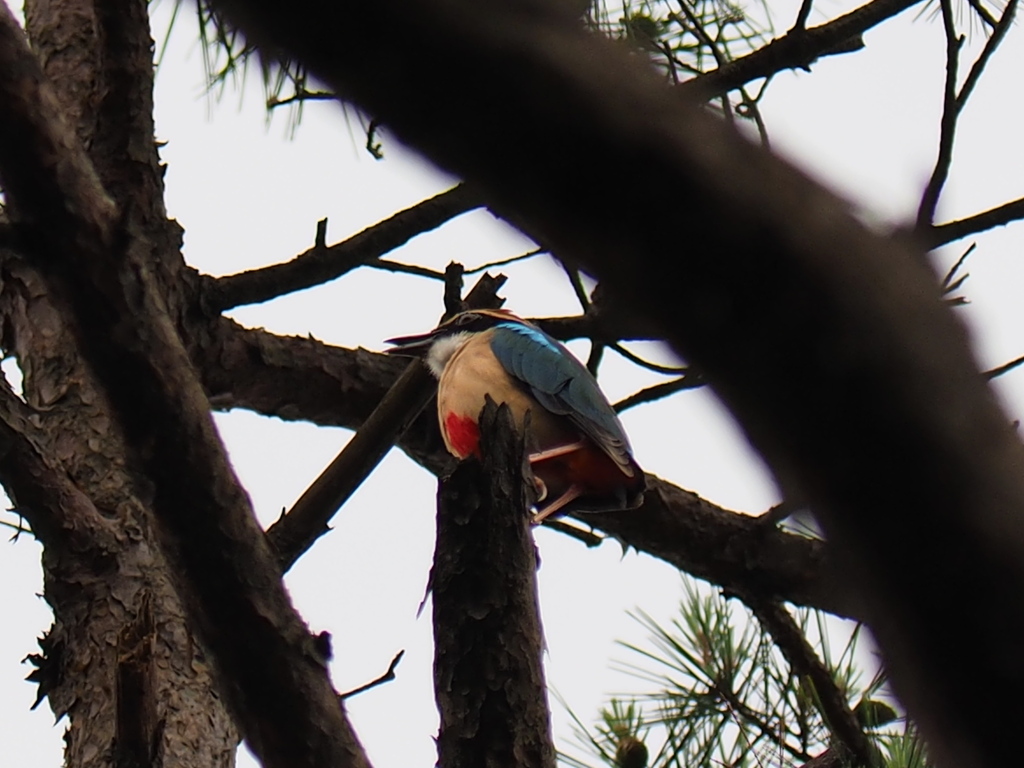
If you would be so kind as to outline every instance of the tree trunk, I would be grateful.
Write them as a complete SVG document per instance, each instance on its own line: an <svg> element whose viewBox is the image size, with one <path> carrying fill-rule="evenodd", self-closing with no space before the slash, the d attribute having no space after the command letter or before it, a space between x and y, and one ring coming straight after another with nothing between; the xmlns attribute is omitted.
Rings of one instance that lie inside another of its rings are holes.
<svg viewBox="0 0 1024 768"><path fill-rule="evenodd" d="M524 474L527 466L524 437L515 433L508 405L497 406L489 399L479 418L482 452L480 459L461 462L450 476L441 480L438 495L437 541L430 581L433 606L434 642L434 689L440 717L437 760L440 768L509 768L516 766L555 768L555 758L542 662L543 642L536 579L538 557L531 531L528 494Z"/></svg>
<svg viewBox="0 0 1024 768"><path fill-rule="evenodd" d="M6 253L3 259L0 310L4 318L3 348L14 352L24 373L25 412L18 416L16 403L8 401L4 417L36 446L54 475L82 495L64 494L46 507L19 507L44 544L45 597L54 610L55 622L45 638L35 677L57 717L68 715L66 763L77 768L114 765L228 766L233 764L239 736L214 688L211 669L190 633L167 565L157 548L143 489L126 468L124 444L105 397L78 353L78 340L69 332L42 277L24 261ZM26 2L27 31L65 112L144 252L135 254L150 266L171 311L181 268L179 227L165 216L161 170L155 147L152 120L152 47L145 1L63 0ZM6 485L19 497L18 484L14 479Z"/></svg>

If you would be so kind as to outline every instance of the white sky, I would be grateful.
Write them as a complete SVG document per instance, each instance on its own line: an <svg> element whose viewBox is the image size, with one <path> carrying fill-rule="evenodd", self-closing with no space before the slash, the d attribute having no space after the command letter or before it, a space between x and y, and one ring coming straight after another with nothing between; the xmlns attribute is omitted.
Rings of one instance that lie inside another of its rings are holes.
<svg viewBox="0 0 1024 768"><path fill-rule="evenodd" d="M251 81L243 97L232 91L213 107L204 95L200 52L187 15L172 40L157 82L157 132L165 147L169 212L185 226L186 259L205 272L223 274L286 260L311 245L317 219L330 217L328 242L339 240L453 184L451 180L385 136L386 162L372 160L335 105L309 104L295 139L289 142L284 112L267 127L259 86ZM296 605L314 631L329 630L335 639L334 681L343 691L380 675L397 649L407 649L396 680L348 702L355 728L377 768L434 765L436 717L432 696L429 610L416 619L432 556L435 479L395 450L348 504L327 536L290 572L287 582ZM825 59L807 73L782 74L771 86L762 108L775 146L858 203L872 218L895 221L912 215L935 156L942 88L944 39L940 22L914 18L913 11L867 35L867 51ZM540 530L542 610L548 645L547 680L587 722L612 693L646 686L610 669L609 659L629 660L615 640L642 643L646 634L625 612L638 607L662 622L670 619L681 596L678 577L668 565L608 543L594 551L551 531ZM629 411L623 418L642 466L729 508L759 514L776 501L774 484L709 392L697 391ZM232 313L241 322L345 345L381 349L383 338L429 329L441 312L440 288L419 278L363 270L323 287ZM1024 195L1024 143L1020 139L1024 34L1017 24L977 91L960 126L953 176L940 206L939 221L961 217ZM26 537L0 549L0 616L0 742L8 765L60 765L63 725L53 727L48 706L28 712L36 687L21 680L31 669L19 663L51 621L41 593L38 545ZM217 417L235 466L265 524L290 505L349 438L347 431L280 422L241 412ZM965 291L974 303L960 314L971 321L983 367L991 367L1024 353L1024 305L1016 298L1024 282L1024 225L1018 223L978 240ZM522 252L530 243L482 213L474 213L418 239L389 257L442 269L451 258L473 265ZM506 268L508 307L526 316L574 313L576 304L559 268L543 261ZM608 352L600 381L613 401L652 381ZM1014 419L1024 413L1023 371L998 382ZM552 700L556 741L565 748L570 734L563 708ZM811 24L835 17L849 6L823 1ZM780 32L790 25L796 6L773 3ZM168 2L156 9L153 35L160 41L170 13ZM954 245L953 259L970 241ZM586 344L572 346L585 357Z"/></svg>

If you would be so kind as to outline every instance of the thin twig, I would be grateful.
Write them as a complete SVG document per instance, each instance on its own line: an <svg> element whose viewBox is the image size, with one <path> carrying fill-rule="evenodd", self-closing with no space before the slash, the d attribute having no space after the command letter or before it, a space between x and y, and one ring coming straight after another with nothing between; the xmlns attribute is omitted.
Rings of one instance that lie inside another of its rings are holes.
<svg viewBox="0 0 1024 768"><path fill-rule="evenodd" d="M806 24L813 6L813 0L803 0L793 27L790 31L795 30L802 30L806 29Z"/></svg>
<svg viewBox="0 0 1024 768"><path fill-rule="evenodd" d="M735 116L731 101L729 98L728 94L722 94L719 98L721 112L727 124L731 126L735 125Z"/></svg>
<svg viewBox="0 0 1024 768"><path fill-rule="evenodd" d="M708 34L702 22L684 0L680 0L679 5L685 19L680 18L678 14L672 13L668 17L672 19L683 29L692 31L700 44L708 48L719 70L726 65L729 61L712 38ZM727 92L717 94L721 105L722 114L728 124L734 124L734 111ZM702 58L698 48L697 58Z"/></svg>
<svg viewBox="0 0 1024 768"><path fill-rule="evenodd" d="M435 270L417 265L410 264L384 259L375 259L364 263L368 268L397 273L403 273L440 281L444 281L444 274Z"/></svg>
<svg viewBox="0 0 1024 768"><path fill-rule="evenodd" d="M976 249L976 243L972 243L950 269L944 278L941 285L943 300L953 306L961 306L968 303L967 297L954 295L961 288L969 277L970 273L965 273L959 276L957 274L967 259Z"/></svg>
<svg viewBox="0 0 1024 768"><path fill-rule="evenodd" d="M540 254L547 253L547 250L539 247L524 253L511 257L483 264L465 271L465 275L470 275L507 265L523 260L528 259Z"/></svg>
<svg viewBox="0 0 1024 768"><path fill-rule="evenodd" d="M688 367L668 366L662 365L648 361L624 348L617 342L613 343L605 342L606 346L614 350L622 356L639 366L658 373L670 375L679 374L684 374L688 371Z"/></svg>
<svg viewBox="0 0 1024 768"><path fill-rule="evenodd" d="M292 95L283 99L279 99L275 97L268 98L266 104L266 109L274 109L278 107L294 103L303 103L307 101L321 101L338 100L335 93L323 91L308 91L299 89Z"/></svg>
<svg viewBox="0 0 1024 768"><path fill-rule="evenodd" d="M944 294L954 290L962 284L967 275L962 276L954 282L957 274L971 254L976 250L976 244L972 243L951 267L946 274L941 284Z"/></svg>
<svg viewBox="0 0 1024 768"><path fill-rule="evenodd" d="M680 82L678 68L679 70L679 63L673 52L670 44L666 41L657 41L656 46L665 58L673 85L679 85Z"/></svg>
<svg viewBox="0 0 1024 768"><path fill-rule="evenodd" d="M583 285L580 273L578 269L559 259L558 261L567 277L584 314L590 309L591 301Z"/></svg>
<svg viewBox="0 0 1024 768"><path fill-rule="evenodd" d="M733 111L740 116L753 121L757 129L762 145L766 148L770 148L770 141L765 123L757 105L756 100L752 99L744 86L738 87L742 100L739 105L734 111L726 92L721 95L722 110L728 121L732 123ZM730 61L727 48L721 48L718 43L708 35L701 22L696 16L685 0L680 0L679 5L685 16L692 26L696 36L711 52L719 69L727 65ZM812 0L804 0L808 13ZM678 16L671 14L678 21Z"/></svg>
<svg viewBox="0 0 1024 768"><path fill-rule="evenodd" d="M1021 356L1004 364L983 373L983 375L986 380L991 380L1004 374L1024 364L1024 356Z"/></svg>
<svg viewBox="0 0 1024 768"><path fill-rule="evenodd" d="M794 758L805 760L811 759L811 755L804 750L788 743L781 732L774 731L769 724L762 719L759 714L737 696L735 692L712 681L711 689L724 701L733 712L737 720L743 720L757 728L760 733L761 737L774 744Z"/></svg>
<svg viewBox="0 0 1024 768"><path fill-rule="evenodd" d="M1007 32L1011 25L1016 11L1018 0L1009 0L997 24L994 28L978 58L974 63L957 97L958 110L962 110L966 104L992 56L1003 41Z"/></svg>
<svg viewBox="0 0 1024 768"><path fill-rule="evenodd" d="M988 9L983 6L979 0L968 0L968 3L971 7L978 15L990 28L994 28L998 22Z"/></svg>
<svg viewBox="0 0 1024 768"><path fill-rule="evenodd" d="M579 270L570 266L564 262L560 261L572 287L575 295L585 315L591 310L591 301L584 288ZM606 344L602 341L597 339L591 339L591 349L585 365L588 371L595 377L597 376Z"/></svg>
<svg viewBox="0 0 1024 768"><path fill-rule="evenodd" d="M678 4L682 12L691 26L694 33L698 40L706 46L712 55L718 67L720 68L726 65L729 60L723 53L715 42L707 33L699 19L696 16L685 0L680 0ZM681 21L676 14L670 14L677 22ZM679 24L685 28L685 24Z"/></svg>
<svg viewBox="0 0 1024 768"><path fill-rule="evenodd" d="M943 111L938 155L932 175L922 197L917 217L917 231L928 231L932 226L939 198L951 168L957 121L993 55L1003 41L1013 19L1018 0L1009 1L979 56L972 66L964 83L958 93L956 83L958 75L960 51L964 42L964 37L956 33L951 0L942 0L941 5L944 28L947 42L946 53L947 60Z"/></svg>
<svg viewBox="0 0 1024 768"><path fill-rule="evenodd" d="M24 522L24 518L19 515L19 523L12 523L5 520L0 520L0 526L6 527L12 529L14 532L11 537L10 541L17 541L22 533L26 533L30 535L34 535L30 527L25 527Z"/></svg>
<svg viewBox="0 0 1024 768"><path fill-rule="evenodd" d="M657 401L680 391L702 387L706 383L702 377L693 373L689 373L677 379L645 388L614 404L612 409L619 413L641 404Z"/></svg>
<svg viewBox="0 0 1024 768"><path fill-rule="evenodd" d="M596 378L603 358L606 346L603 342L591 340L591 348L585 366L590 373Z"/></svg>
<svg viewBox="0 0 1024 768"><path fill-rule="evenodd" d="M934 248L965 237L1016 221L1024 219L1024 197L968 217L932 227L923 234L928 246Z"/></svg>
<svg viewBox="0 0 1024 768"><path fill-rule="evenodd" d="M952 0L940 0L941 10L946 40L946 72L944 86L943 111L940 124L940 136L938 154L932 173L923 193L917 214L916 227L919 232L932 226L940 194L950 171L956 129L960 108L956 88L959 65L959 55L965 38L957 34L953 17Z"/></svg>
<svg viewBox="0 0 1024 768"><path fill-rule="evenodd" d="M462 297L464 282L465 270L461 263L453 261L447 265L444 275L444 286L443 301L446 317L453 317L466 309L466 305Z"/></svg>
<svg viewBox="0 0 1024 768"><path fill-rule="evenodd" d="M405 650L403 649L396 654L391 661L385 673L379 677L355 689L339 694L338 698L343 701L387 682L393 681L396 677L395 671L398 665L404 656Z"/></svg>
<svg viewBox="0 0 1024 768"><path fill-rule="evenodd" d="M738 105L736 110L739 115L754 122L762 146L768 149L772 148L766 125L755 98L750 97L745 87L739 89L742 99Z"/></svg>

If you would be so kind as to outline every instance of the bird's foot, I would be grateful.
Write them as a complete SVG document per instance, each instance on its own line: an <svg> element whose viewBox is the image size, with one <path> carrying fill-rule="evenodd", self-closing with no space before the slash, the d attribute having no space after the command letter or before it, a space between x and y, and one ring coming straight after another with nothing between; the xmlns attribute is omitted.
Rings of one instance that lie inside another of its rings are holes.
<svg viewBox="0 0 1024 768"><path fill-rule="evenodd" d="M563 456L581 449L585 447L585 443L581 440L576 442L556 447L533 453L528 456L529 463L532 464Z"/></svg>
<svg viewBox="0 0 1024 768"><path fill-rule="evenodd" d="M540 502L546 499L548 493L546 484L540 479L535 476L532 479L536 496L534 501Z"/></svg>
<svg viewBox="0 0 1024 768"><path fill-rule="evenodd" d="M573 485L557 499L543 509L538 511L533 517L531 521L532 525L539 525L547 518L558 512L568 504L581 496L583 492L578 486Z"/></svg>

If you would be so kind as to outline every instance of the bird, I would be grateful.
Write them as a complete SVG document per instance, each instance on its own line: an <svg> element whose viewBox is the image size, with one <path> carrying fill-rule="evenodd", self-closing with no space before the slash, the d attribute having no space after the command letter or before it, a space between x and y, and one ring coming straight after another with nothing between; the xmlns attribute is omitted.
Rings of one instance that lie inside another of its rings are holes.
<svg viewBox="0 0 1024 768"><path fill-rule="evenodd" d="M556 514L634 509L640 505L646 485L644 474L634 458L623 426L589 371L567 348L533 324L505 310L479 310L461 311L428 333L389 339L389 354L420 357L438 380L437 406L440 429L447 450L458 459L481 455L478 419L488 396L498 404L507 403L518 431L527 430L528 458L538 496L535 525Z"/></svg>

